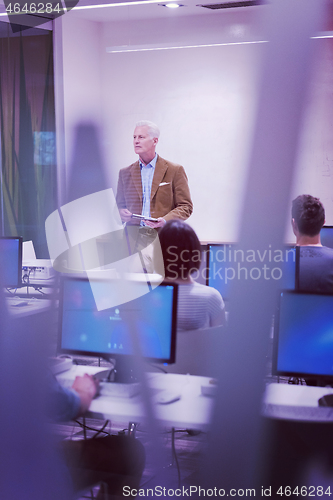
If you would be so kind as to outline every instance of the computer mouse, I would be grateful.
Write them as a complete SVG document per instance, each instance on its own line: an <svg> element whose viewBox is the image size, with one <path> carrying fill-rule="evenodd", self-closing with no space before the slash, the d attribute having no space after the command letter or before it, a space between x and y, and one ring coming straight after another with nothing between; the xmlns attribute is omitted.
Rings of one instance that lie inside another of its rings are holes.
<svg viewBox="0 0 333 500"><path fill-rule="evenodd" d="M26 306L30 303L27 301L20 301L15 304L13 305L16 307L21 307Z"/></svg>
<svg viewBox="0 0 333 500"><path fill-rule="evenodd" d="M318 401L319 406L324 407L333 407L333 394L327 394L320 398Z"/></svg>
<svg viewBox="0 0 333 500"><path fill-rule="evenodd" d="M178 393L171 391L164 390L156 395L154 399L157 404L170 404L177 401L181 399L181 395Z"/></svg>

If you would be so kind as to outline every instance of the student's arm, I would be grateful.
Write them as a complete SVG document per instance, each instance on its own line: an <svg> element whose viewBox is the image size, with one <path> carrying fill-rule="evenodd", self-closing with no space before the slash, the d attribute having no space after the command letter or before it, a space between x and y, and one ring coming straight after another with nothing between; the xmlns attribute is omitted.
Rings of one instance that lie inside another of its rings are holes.
<svg viewBox="0 0 333 500"><path fill-rule="evenodd" d="M48 381L46 389L46 413L51 419L58 422L73 420L87 411L98 389L98 382L88 375L81 376L76 378L71 389L65 388L61 386L54 376L50 373L48 376Z"/></svg>
<svg viewBox="0 0 333 500"><path fill-rule="evenodd" d="M80 400L80 404L79 411L77 416L84 414L89 408L92 400L97 393L98 389L99 382L90 375L86 374L83 376L77 376L71 388L79 395Z"/></svg>

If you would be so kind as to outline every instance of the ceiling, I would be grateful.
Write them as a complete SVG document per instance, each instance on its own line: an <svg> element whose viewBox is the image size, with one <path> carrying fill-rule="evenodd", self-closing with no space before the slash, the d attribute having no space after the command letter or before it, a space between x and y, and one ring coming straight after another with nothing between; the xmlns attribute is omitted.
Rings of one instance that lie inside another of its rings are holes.
<svg viewBox="0 0 333 500"><path fill-rule="evenodd" d="M174 0L183 5L177 9L170 9L163 6L162 3L168 3L173 0L80 0L71 11L69 15L97 22L138 21L145 19L159 19L172 20L190 16L211 16L215 17L230 14L250 13L256 16L270 0ZM331 31L333 28L333 0L327 0L328 15L326 19L324 31ZM4 0L0 0L0 21L8 21L5 7ZM207 4L220 4L223 3L225 8L211 10L200 6ZM247 6L241 4L252 1L255 5ZM50 19L53 16L45 14L43 17ZM50 26L42 25L45 29L50 29ZM31 0L27 2L29 4L34 0ZM54 3L58 0L50 0ZM76 0L66 0L69 2Z"/></svg>
<svg viewBox="0 0 333 500"><path fill-rule="evenodd" d="M108 22L124 20L135 20L157 18L173 19L185 16L201 15L202 16L215 16L224 12L235 10L235 7L226 9L216 10L212 10L201 7L200 3L203 4L209 4L213 3L220 4L222 0L179 0L182 6L177 9L172 9L162 6L171 0L154 0L142 1L140 5L136 4L135 0L129 1L110 2L110 0L80 0L76 8L72 9L74 15L82 18L100 22ZM237 7L237 9L258 9L258 5L249 7ZM223 0L223 4L234 3L236 0ZM88 5L100 6L95 8L84 9L83 7ZM101 5L110 5L111 2L115 6L101 7Z"/></svg>
<svg viewBox="0 0 333 500"><path fill-rule="evenodd" d="M168 3L173 0L79 0L77 4L67 15L101 23L110 22L121 23L122 21L136 23L136 21L155 19L163 19L167 28L170 20L170 30L179 19L179 22L186 17L203 17L209 23L214 20L219 23L218 19L221 15L225 19L234 18L235 14L242 19L243 15L257 18L258 12L262 10L262 5L242 6L234 7L235 2L243 4L244 0L174 0L183 5L175 10L163 6L161 2ZM39 14L37 23L35 15L25 15L16 17L18 24L46 29L52 29L52 20L53 14ZM239 39L244 37L244 25L232 22L233 38ZM0 0L0 21L9 22L4 1ZM213 9L203 8L199 3L220 5L222 1L227 8ZM270 0L245 0L244 2L266 3ZM7 30L3 28L4 33L0 33L0 38L8 36ZM29 29L24 34L29 35L35 34ZM67 5L76 0L66 0ZM19 32L11 34L11 36L19 36ZM45 19L41 25L39 21ZM28 6L33 0L28 1ZM54 3L58 0L50 0ZM9 20L13 23L13 17ZM140 31L140 25L136 28ZM10 0L6 0L7 5Z"/></svg>
<svg viewBox="0 0 333 500"><path fill-rule="evenodd" d="M108 22L124 20L136 20L154 18L159 18L172 19L187 16L197 15L206 16L215 16L228 11L255 9L258 9L258 5L242 7L229 7L229 5L237 3L241 5L245 1L235 0L222 0L223 4L227 7L220 10L212 10L201 7L201 4L221 4L221 0L177 0L182 6L176 9L171 9L163 6L162 3L170 3L170 0L79 0L78 4L71 11L71 15L93 21L102 22ZM4 0L0 0L0 21L8 21ZM248 2L262 3L266 0L245 0ZM44 18L52 19L53 16L45 13ZM24 18L33 17L29 15ZM28 5L33 1L29 0ZM52 0L54 5L56 0Z"/></svg>

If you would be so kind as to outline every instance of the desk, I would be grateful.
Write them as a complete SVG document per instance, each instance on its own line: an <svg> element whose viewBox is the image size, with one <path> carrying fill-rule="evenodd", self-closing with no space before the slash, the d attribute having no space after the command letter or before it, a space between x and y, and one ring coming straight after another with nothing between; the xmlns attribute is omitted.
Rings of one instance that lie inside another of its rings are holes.
<svg viewBox="0 0 333 500"><path fill-rule="evenodd" d="M156 404L153 407L155 415L161 425L172 427L188 428L202 430L208 430L214 404L214 398L205 396L201 394L201 385L209 385L209 378L186 375L157 373L147 373L147 379L149 386L154 390L158 389L163 390L170 390L181 394L181 400L166 405ZM142 402L142 398L139 394L131 398L126 398L106 396L99 396L92 401L89 411L86 416L92 418L111 419L129 421L144 423L146 419L144 406ZM94 374L104 368L85 366L74 366L71 370L58 375L59 382L66 381L68 387L68 380L74 380L75 376L85 374L83 373Z"/></svg>
<svg viewBox="0 0 333 500"><path fill-rule="evenodd" d="M9 312L12 317L23 317L32 315L40 313L47 311L51 308L52 302L50 299L41 298L39 299L33 297L29 297L23 298L15 296L6 297L6 302Z"/></svg>
<svg viewBox="0 0 333 500"><path fill-rule="evenodd" d="M318 399L325 395L333 392L332 388L306 386L307 385L297 385L272 383L267 385L263 401L263 415L268 417L289 420L293 420L319 422L333 422L333 408L318 407Z"/></svg>

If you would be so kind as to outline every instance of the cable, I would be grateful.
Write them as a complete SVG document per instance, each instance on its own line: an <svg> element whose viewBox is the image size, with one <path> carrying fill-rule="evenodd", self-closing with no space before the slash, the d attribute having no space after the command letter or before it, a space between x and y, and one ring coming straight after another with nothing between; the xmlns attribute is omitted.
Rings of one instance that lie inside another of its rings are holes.
<svg viewBox="0 0 333 500"><path fill-rule="evenodd" d="M82 417L83 426L84 440L88 439L87 438L86 431L85 416Z"/></svg>
<svg viewBox="0 0 333 500"><path fill-rule="evenodd" d="M178 459L176 452L175 445L175 430L176 429L172 428L172 451L176 464L178 476L178 488L180 488L181 484L181 480L180 469Z"/></svg>
<svg viewBox="0 0 333 500"><path fill-rule="evenodd" d="M96 434L91 438L94 439L100 434L103 433L107 435L109 434L108 432L104 431L105 427L111 422L108 420L107 419L101 429L96 432Z"/></svg>
<svg viewBox="0 0 333 500"><path fill-rule="evenodd" d="M158 365L152 364L154 363L149 363L150 365L157 369L158 369L164 373L168 373L167 370L166 370Z"/></svg>
<svg viewBox="0 0 333 500"><path fill-rule="evenodd" d="M34 290L44 295L48 295L48 294L42 291L42 287L39 287L33 286Z"/></svg>
<svg viewBox="0 0 333 500"><path fill-rule="evenodd" d="M105 431L104 430L106 426L110 423L110 420L106 420L102 427L99 429L94 428L89 426L85 424L85 417L83 417L83 422L76 420L75 421L79 426L83 428L84 434L84 439L86 439L86 430L88 430L96 432L96 434L91 438L93 439L94 438L101 433L108 435L109 435L109 432Z"/></svg>

